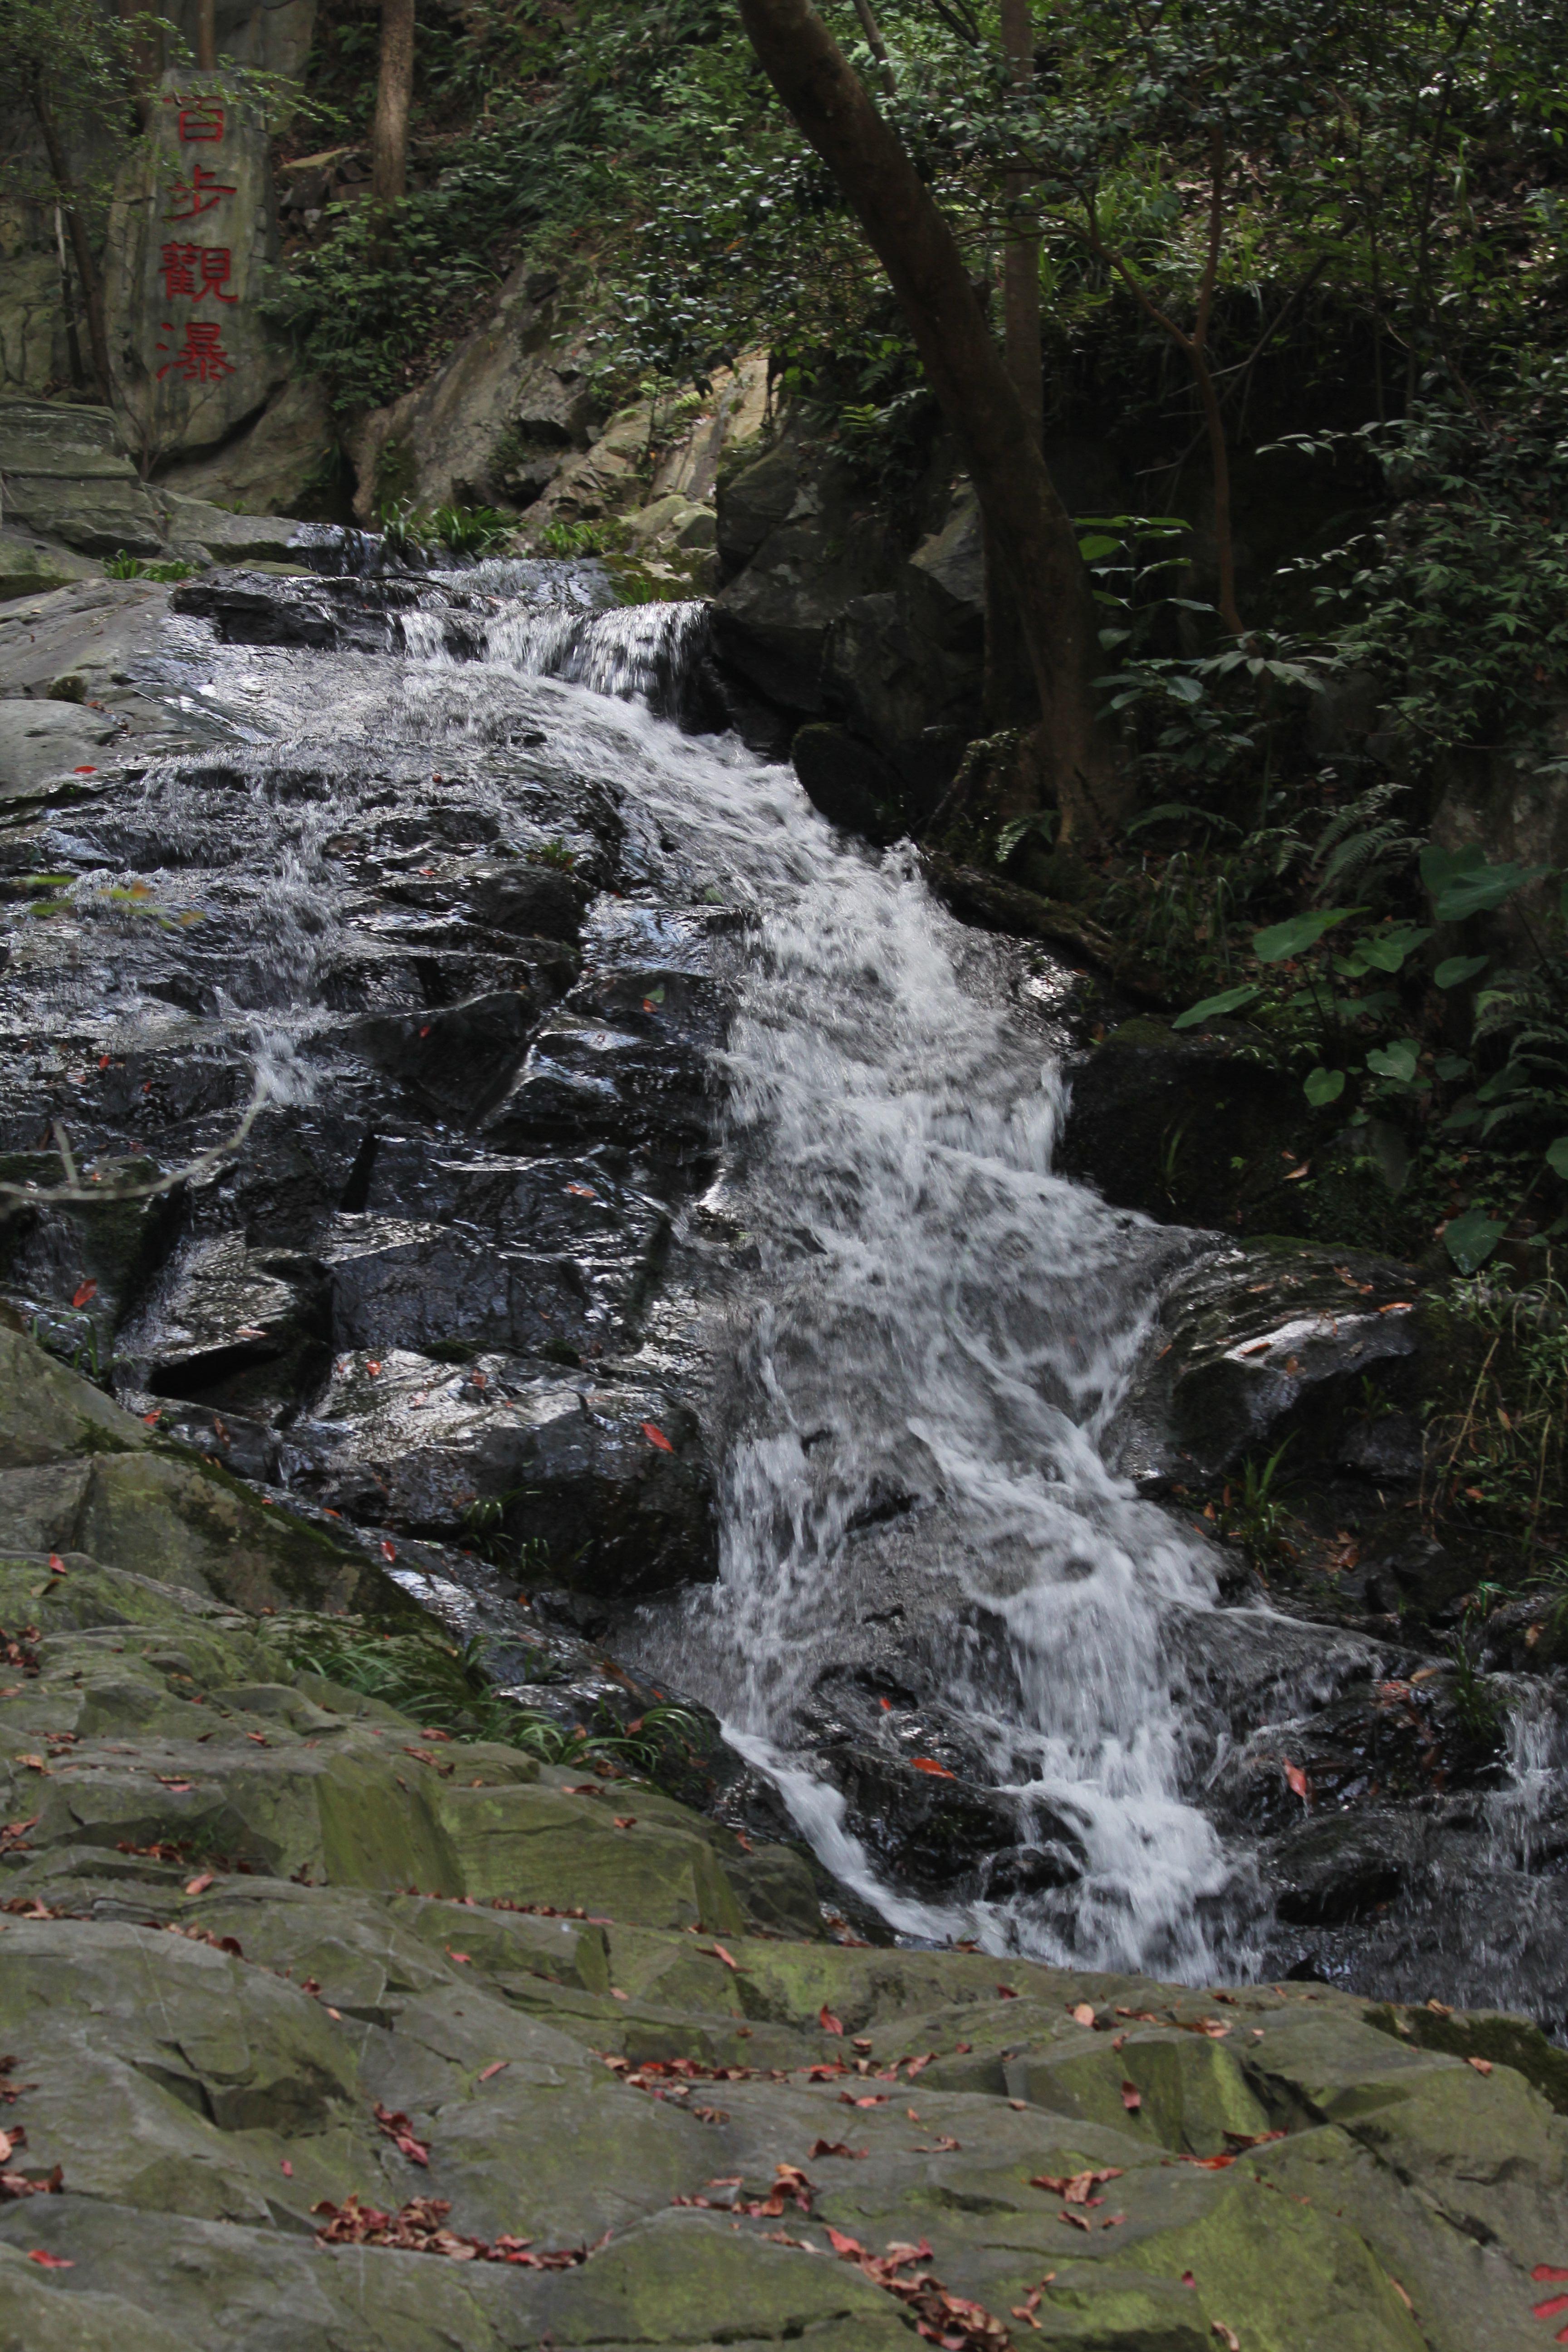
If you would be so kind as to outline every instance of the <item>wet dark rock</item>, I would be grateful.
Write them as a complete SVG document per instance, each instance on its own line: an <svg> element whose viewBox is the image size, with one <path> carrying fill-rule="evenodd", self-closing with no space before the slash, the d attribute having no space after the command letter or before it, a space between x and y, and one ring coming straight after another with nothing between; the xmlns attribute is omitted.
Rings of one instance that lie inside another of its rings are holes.
<svg viewBox="0 0 1568 2352"><path fill-rule="evenodd" d="M620 1380L564 1381L540 1367L489 1354L460 1370L402 1349L382 1357L342 1356L312 1414L291 1429L284 1463L290 1482L302 1495L355 1519L451 1538L474 1523L475 1506L499 1503L506 1532L533 1538L546 1548L553 1578L598 1595L633 1595L716 1574L716 1538L707 1454L694 1413L663 1389Z"/></svg>
<svg viewBox="0 0 1568 2352"><path fill-rule="evenodd" d="M270 1425L294 1410L324 1373L331 1351L325 1279L319 1262L292 1252L248 1248L242 1235L232 1233L210 1239L195 1238L181 1248L141 1317L121 1334L116 1349L124 1378L135 1388L222 1412L226 1408Z"/></svg>
<svg viewBox="0 0 1568 2352"><path fill-rule="evenodd" d="M211 622L221 643L331 650L386 651L399 642L395 614L416 607L421 595L416 581L391 577L297 580L238 570L213 572L179 584L171 599L174 611Z"/></svg>
<svg viewBox="0 0 1568 2352"><path fill-rule="evenodd" d="M1211 1477L1293 1435L1292 1472L1310 1456L1335 1458L1361 1412L1387 1406L1386 1386L1411 1367L1423 1343L1419 1283L1412 1269L1352 1251L1277 1243L1207 1249L1170 1284L1161 1301L1157 1325L1117 1418L1112 1450L1123 1468L1152 1488L1192 1473Z"/></svg>
<svg viewBox="0 0 1568 2352"><path fill-rule="evenodd" d="M103 1360L115 1327L136 1305L173 1244L182 1214L176 1195L164 1193L143 1199L37 1207L0 1199L0 1282L12 1296L49 1320L62 1342L73 1332L78 1342L89 1342ZM61 1165L57 1152L0 1156L0 1181L52 1189L60 1182ZM99 1171L106 1188L152 1184L163 1171L146 1156L102 1162Z"/></svg>
<svg viewBox="0 0 1568 2352"><path fill-rule="evenodd" d="M611 1309L595 1299L588 1277L571 1255L503 1249L477 1231L366 1215L340 1215L321 1238L321 1250L330 1278L333 1346L377 1352L401 1349L448 1354L500 1348L519 1352L565 1351L570 1358L608 1335Z"/></svg>
<svg viewBox="0 0 1568 2352"><path fill-rule="evenodd" d="M485 1124L485 1133L503 1146L564 1139L656 1146L679 1157L707 1143L713 1130L709 1061L727 1025L731 998L723 984L679 965L626 965L586 977L540 1029L516 1081Z"/></svg>
<svg viewBox="0 0 1568 2352"><path fill-rule="evenodd" d="M571 945L577 941L593 893L590 887L575 876L547 866L508 862L472 869L468 878L468 897L479 919L498 931L547 938Z"/></svg>
<svg viewBox="0 0 1568 2352"><path fill-rule="evenodd" d="M829 1742L817 1748L820 1764L847 1801L846 1824L901 1883L922 1894L942 1895L966 1890L981 1857L1016 1847L1019 1825L1016 1806L992 1789L951 1777L945 1780L879 1749Z"/></svg>
<svg viewBox="0 0 1568 2352"><path fill-rule="evenodd" d="M1339 1924L1360 1917L1393 1901L1407 1885L1411 1874L1411 1825L1408 1816L1386 1808L1366 1812L1316 1820L1270 1843L1266 1863L1279 1918L1291 1926Z"/></svg>
<svg viewBox="0 0 1568 2352"><path fill-rule="evenodd" d="M513 989L495 992L420 1013L372 1015L349 1033L350 1041L381 1069L408 1086L437 1112L476 1119L504 1094L523 1056L535 1023L536 1008L531 992Z"/></svg>
<svg viewBox="0 0 1568 2352"><path fill-rule="evenodd" d="M1300 1080L1281 1070L1243 1034L1203 1029L1178 1033L1150 1014L1123 1023L1070 1068L1071 1100L1056 1160L1061 1172L1092 1183L1113 1205L1139 1209L1163 1221L1286 1234L1303 1229L1300 1190L1287 1180L1299 1162L1290 1146L1305 1123Z"/></svg>
<svg viewBox="0 0 1568 2352"><path fill-rule="evenodd" d="M793 741L792 756L797 775L813 805L832 823L870 839L889 837L898 829L895 814L899 794L899 777L879 754L841 727L816 723L801 730Z"/></svg>

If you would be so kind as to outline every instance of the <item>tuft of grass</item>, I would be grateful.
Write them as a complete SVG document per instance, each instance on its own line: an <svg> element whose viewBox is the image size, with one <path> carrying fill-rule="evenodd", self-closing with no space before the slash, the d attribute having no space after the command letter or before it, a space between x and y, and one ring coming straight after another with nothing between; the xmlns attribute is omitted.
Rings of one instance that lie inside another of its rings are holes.
<svg viewBox="0 0 1568 2352"><path fill-rule="evenodd" d="M551 1717L510 1700L483 1678L484 1642L477 1637L460 1646L425 1631L385 1632L361 1619L346 1618L286 1623L279 1630L289 1665L395 1708L420 1725L449 1733L455 1738L509 1745L545 1764L587 1769L605 1762L654 1778L666 1760L685 1762L700 1727L688 1711L669 1705L650 1709L627 1729L603 1710L605 1723L594 1729L563 1727Z"/></svg>
<svg viewBox="0 0 1568 2352"><path fill-rule="evenodd" d="M1243 1462L1238 1477L1225 1486L1217 1516L1217 1530L1223 1540L1243 1550L1252 1567L1259 1570L1294 1550L1286 1532L1292 1523L1292 1516L1276 1488L1280 1462L1291 1441L1289 1436L1261 1465L1250 1455Z"/></svg>
<svg viewBox="0 0 1568 2352"><path fill-rule="evenodd" d="M108 578L124 580L142 579L162 583L176 583L191 577L197 568L195 564L179 560L148 562L121 550L103 561L103 572Z"/></svg>

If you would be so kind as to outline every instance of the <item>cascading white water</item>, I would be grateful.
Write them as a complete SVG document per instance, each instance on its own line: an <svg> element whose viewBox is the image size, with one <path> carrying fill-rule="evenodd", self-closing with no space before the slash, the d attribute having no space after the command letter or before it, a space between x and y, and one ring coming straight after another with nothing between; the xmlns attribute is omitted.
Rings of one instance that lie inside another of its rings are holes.
<svg viewBox="0 0 1568 2352"><path fill-rule="evenodd" d="M867 852L831 831L786 770L765 767L732 741L680 739L633 704L598 719L637 752L632 807L700 890L751 908L752 943L723 1067L737 1172L726 1204L756 1238L763 1259L723 1483L722 1577L670 1616L651 1614L643 1660L716 1706L738 1745L767 1769L826 1861L909 1932L1195 1975L1215 1962L1203 1906L1225 1888L1230 1868L1210 1823L1182 1797L1184 1721L1165 1657L1172 1612L1206 1609L1213 1593L1204 1549L1107 1470L1096 1441L1119 1397L1148 1315L1163 1235L1049 1172L1064 1091L1054 1060L961 971L967 938L931 899L908 855ZM796 1726L816 1675L844 1651L856 1601L845 1563L852 1517L879 1486L922 1496L932 1507L922 1544L956 1601L948 1691L998 1784L1075 1828L1086 1861L1077 1883L1055 1895L958 1907L902 1896L844 1828L842 1801L800 1748ZM694 609L647 607L596 617L500 610L487 628L487 662L632 696L672 665ZM998 1629L993 1644L963 1639L959 1616Z"/></svg>

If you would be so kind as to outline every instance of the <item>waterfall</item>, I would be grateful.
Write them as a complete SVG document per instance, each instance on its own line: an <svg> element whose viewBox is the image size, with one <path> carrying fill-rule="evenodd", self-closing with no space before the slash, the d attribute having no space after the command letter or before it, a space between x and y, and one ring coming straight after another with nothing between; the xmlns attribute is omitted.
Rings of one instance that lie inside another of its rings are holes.
<svg viewBox="0 0 1568 2352"><path fill-rule="evenodd" d="M1205 1548L1110 1472L1098 1447L1142 1336L1170 1236L1050 1172L1065 1089L1057 1056L972 970L973 940L931 898L907 848L879 855L835 833L808 804L791 771L763 765L732 740L679 739L635 703L597 719L636 750L630 814L701 895L746 909L748 947L722 1068L721 1118L731 1162L724 1206L758 1244L755 1294L731 1316L735 1389L729 1403L719 1584L643 1613L637 1663L713 1705L735 1744L769 1774L824 1860L907 1931L1114 1966L1200 1975L1218 1963L1213 1916L1233 1873L1212 1826L1182 1792L1194 1782L1187 1721L1169 1662L1173 1617L1214 1604ZM949 1704L1021 1819L1067 1826L1082 1860L1064 1886L963 1905L917 1901L898 1889L844 1825L844 1803L800 1738L816 1675L865 1651L860 1614L869 1602L856 1524L877 1494L906 1496L914 1575L949 1596ZM483 662L632 698L678 676L699 637L700 608L675 605L589 614L501 608L484 627Z"/></svg>

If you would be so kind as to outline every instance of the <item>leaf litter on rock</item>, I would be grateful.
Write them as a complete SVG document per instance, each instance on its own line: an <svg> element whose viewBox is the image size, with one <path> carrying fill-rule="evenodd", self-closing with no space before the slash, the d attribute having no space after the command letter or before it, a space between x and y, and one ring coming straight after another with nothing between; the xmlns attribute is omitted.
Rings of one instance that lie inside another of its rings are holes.
<svg viewBox="0 0 1568 2352"><path fill-rule="evenodd" d="M363 2205L355 2193L341 2206L324 2199L310 2208L313 2214L326 2217L315 2236L323 2245L366 2244L433 2254L454 2260L505 2263L542 2271L561 2271L579 2266L608 2241L608 2231L592 2247L533 2252L531 2240L504 2233L492 2242L447 2230L445 2221L451 2210L450 2200L430 2198L411 2200L394 2214Z"/></svg>
<svg viewBox="0 0 1568 2352"><path fill-rule="evenodd" d="M402 2111L390 2111L379 2100L374 2106L374 2116L381 2132L392 2141L407 2159L422 2167L428 2167L430 2147L416 2137L409 2116Z"/></svg>
<svg viewBox="0 0 1568 2352"><path fill-rule="evenodd" d="M931 2271L912 2268L931 2259L931 2247L923 2238L918 2245L901 2242L889 2245L883 2256L873 2255L856 2240L830 2227L826 2231L834 2252L841 2260L853 2262L870 2281L904 2304L913 2318L917 2334L948 2352L1012 2352L1011 2337L1003 2322L981 2305L949 2292Z"/></svg>

